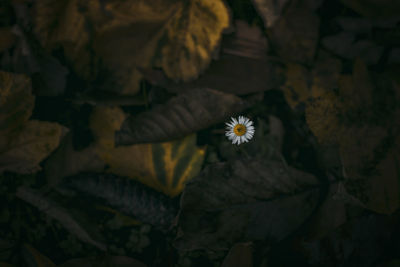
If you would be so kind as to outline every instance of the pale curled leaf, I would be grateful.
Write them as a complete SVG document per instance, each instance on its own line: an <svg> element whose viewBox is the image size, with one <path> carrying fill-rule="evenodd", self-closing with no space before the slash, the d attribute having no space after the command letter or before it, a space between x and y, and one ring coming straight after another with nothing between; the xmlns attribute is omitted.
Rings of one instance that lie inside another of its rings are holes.
<svg viewBox="0 0 400 267"><path fill-rule="evenodd" d="M217 250L226 249L236 242L243 242L259 240L279 241L297 228L311 213L316 206L319 196L319 183L315 177L287 166L280 162L251 159L244 161L238 160L230 163L220 163L211 165L187 185L181 199L181 208L178 219L178 235L174 245L181 250L191 250L202 249Z"/></svg>
<svg viewBox="0 0 400 267"><path fill-rule="evenodd" d="M81 227L75 220L67 211L50 200L43 197L39 193L32 189L22 186L17 189L16 196L19 198L32 205L51 218L57 221L67 229L70 233L74 235L79 239L84 242L92 245L103 251L106 250L106 246L99 242L92 239L89 235L86 230Z"/></svg>
<svg viewBox="0 0 400 267"><path fill-rule="evenodd" d="M238 97L210 89L199 88L190 91L173 98L164 105L159 106L147 112L140 114L135 117L130 117L126 119L121 128L115 135L116 145L124 145L164 141L176 139L205 128L221 121L231 115L239 112L247 107L247 103Z"/></svg>

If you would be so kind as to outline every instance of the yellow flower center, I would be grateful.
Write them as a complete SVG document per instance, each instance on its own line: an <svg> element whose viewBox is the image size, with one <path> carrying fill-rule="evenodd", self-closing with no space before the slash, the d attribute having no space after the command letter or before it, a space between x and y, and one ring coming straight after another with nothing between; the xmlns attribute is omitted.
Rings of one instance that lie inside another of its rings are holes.
<svg viewBox="0 0 400 267"><path fill-rule="evenodd" d="M244 135L247 131L246 126L242 124L237 124L237 126L236 124L233 130L234 132L237 136L240 136Z"/></svg>

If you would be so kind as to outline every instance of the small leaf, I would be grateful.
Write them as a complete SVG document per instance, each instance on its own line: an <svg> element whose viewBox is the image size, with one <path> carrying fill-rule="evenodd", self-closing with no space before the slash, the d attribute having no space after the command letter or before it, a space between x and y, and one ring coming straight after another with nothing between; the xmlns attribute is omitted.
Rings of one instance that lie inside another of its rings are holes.
<svg viewBox="0 0 400 267"><path fill-rule="evenodd" d="M91 118L91 127L96 136L97 150L98 154L109 167L109 172L119 175L137 179L141 182L159 191L171 196L177 196L183 189L185 183L197 174L200 170L205 154L205 150L196 146L196 135L190 135L184 138L172 142L168 142L152 144L144 144L116 147L114 145L114 133L120 126L125 117L123 113L120 109L102 108L98 107L94 111Z"/></svg>
<svg viewBox="0 0 400 267"><path fill-rule="evenodd" d="M208 127L225 119L231 115L239 112L247 107L247 103L238 97L230 94L220 92L210 89L193 89L169 100L166 104L156 107L151 110L126 119L121 128L116 134L116 145L125 145L173 140Z"/></svg>
<svg viewBox="0 0 400 267"><path fill-rule="evenodd" d="M62 186L80 193L80 198L85 198L90 197L99 199L111 207L127 215L134 217L142 222L149 223L164 229L168 229L172 224L172 222L176 215L176 209L171 199L164 195L126 177L121 177L110 174L83 173L66 178Z"/></svg>
<svg viewBox="0 0 400 267"><path fill-rule="evenodd" d="M56 266L50 259L43 255L41 253L31 246L27 244L25 244L23 248L23 252L25 263L30 267L54 267Z"/></svg>
<svg viewBox="0 0 400 267"><path fill-rule="evenodd" d="M230 163L221 163L210 165L197 177L187 184L181 200L181 208L178 219L178 235L174 245L180 250L189 251L201 249L212 250L225 250L235 243L259 240L267 240L273 242L281 240L300 226L316 207L319 195L318 182L314 176L298 171L280 162L251 159L245 161L237 160Z"/></svg>
<svg viewBox="0 0 400 267"><path fill-rule="evenodd" d="M0 136L0 172L6 171L12 171L20 173L26 173L35 172L41 168L37 165L52 152L58 145L65 132L65 128L55 123L36 121L34 120L28 121L33 109L34 103L34 98L31 92L30 81L26 76L2 72L0 72Z"/></svg>

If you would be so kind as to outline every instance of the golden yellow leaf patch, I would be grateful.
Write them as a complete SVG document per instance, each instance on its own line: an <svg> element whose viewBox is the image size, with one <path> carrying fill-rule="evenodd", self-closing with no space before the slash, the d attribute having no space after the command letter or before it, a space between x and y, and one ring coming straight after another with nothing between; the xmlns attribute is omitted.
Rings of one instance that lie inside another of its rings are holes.
<svg viewBox="0 0 400 267"><path fill-rule="evenodd" d="M15 74L4 72L0 72L0 172L7 171L11 171L19 173L33 173L41 168L37 165L52 152L59 144L64 132L64 127L56 123L45 122L33 120L29 120L34 106L34 97L31 92L30 79L24 75Z"/></svg>
<svg viewBox="0 0 400 267"><path fill-rule="evenodd" d="M196 147L196 135L190 135L180 140L170 142L134 145L117 147L114 146L114 134L121 126L126 116L120 108L113 108L97 107L92 113L90 121L90 126L93 132L96 137L97 149L99 155L109 167L111 173L136 179L146 185L164 193L170 196L176 196L183 190L185 183L195 176L200 170L204 159L205 149Z"/></svg>

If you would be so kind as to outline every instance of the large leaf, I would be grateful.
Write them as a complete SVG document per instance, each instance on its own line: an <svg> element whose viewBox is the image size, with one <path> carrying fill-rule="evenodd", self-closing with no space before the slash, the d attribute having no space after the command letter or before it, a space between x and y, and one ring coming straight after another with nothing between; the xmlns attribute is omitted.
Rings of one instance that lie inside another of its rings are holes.
<svg viewBox="0 0 400 267"><path fill-rule="evenodd" d="M267 240L272 242L281 240L300 226L315 208L319 197L318 181L315 177L292 168L280 162L257 160L239 160L229 163L219 163L211 165L187 185L181 199L181 208L178 220L178 235L174 245L183 250L192 250L203 249L212 251L227 249L236 242L263 240Z"/></svg>
<svg viewBox="0 0 400 267"><path fill-rule="evenodd" d="M281 71L281 67L277 61L267 56L268 48L267 40L259 27L248 25L246 21L237 20L235 23L235 34L223 37L221 48L221 54L218 59L212 62L207 70L194 81L177 83L163 75L162 70L143 70L144 78L154 85L165 87L169 92L178 93L195 88L211 88L220 91L237 95L249 95L247 94L278 88L281 84L283 79Z"/></svg>
<svg viewBox="0 0 400 267"><path fill-rule="evenodd" d="M145 184L171 196L175 196L181 192L186 182L196 175L200 169L204 158L205 150L196 146L196 135L190 135L185 138L171 142L158 143L154 144L144 144L116 147L114 144L114 137L115 131L119 129L125 117L124 113L120 109L114 108L102 108L98 107L94 111L91 117L91 127L96 137L97 148L98 154L108 166L111 173L136 179Z"/></svg>
<svg viewBox="0 0 400 267"><path fill-rule="evenodd" d="M3 72L0 72L0 168L0 172L6 171L12 171L20 173L28 173L36 171L41 168L37 165L52 152L57 147L62 136L63 136L64 128L58 124L33 120L28 120L31 115L34 104L34 97L31 93L30 83L30 79L24 75L20 75Z"/></svg>
<svg viewBox="0 0 400 267"><path fill-rule="evenodd" d="M80 193L79 198L84 199L91 197L96 200L97 199L104 204L113 208L129 216L133 216L140 221L154 225L162 229L168 229L172 224L172 222L176 215L176 208L173 204L172 200L163 194L148 188L144 185L126 177L121 177L110 174L82 173L77 175L66 178L63 184L63 187Z"/></svg>
<svg viewBox="0 0 400 267"><path fill-rule="evenodd" d="M313 97L306 107L306 119L311 129L321 143L326 144L336 144L339 149L343 167L343 175L346 181L345 185L348 192L359 199L365 206L377 212L392 213L399 207L399 158L396 152L399 148L399 133L400 125L398 119L399 109L397 104L400 98L392 86L392 82L383 76L379 77L381 84L378 92L374 86L365 64L358 60L354 64L353 76L341 75L339 82L339 92L329 91L324 88L316 86L312 87Z"/></svg>
<svg viewBox="0 0 400 267"><path fill-rule="evenodd" d="M247 107L247 103L238 97L225 93L210 89L204 89L200 88L191 90L169 100L166 104L156 107L149 111L127 119L122 126L120 131L116 132L116 145L123 145L156 142L171 140L183 137L189 134L208 127L225 119L231 115L239 112Z"/></svg>
<svg viewBox="0 0 400 267"><path fill-rule="evenodd" d="M380 18L397 17L399 13L400 9L400 3L395 0L340 0L343 4L357 12L365 16L373 18Z"/></svg>
<svg viewBox="0 0 400 267"><path fill-rule="evenodd" d="M67 60L82 77L89 79L94 79L98 76L102 81L102 88L130 94L138 92L141 75L137 70L137 66L146 67L152 66L157 61L157 65L163 68L168 77L179 80L187 80L196 78L208 65L211 59L211 54L218 45L222 31L229 25L228 11L223 2L210 0L202 1L197 0L189 2L185 1L157 0L148 1L140 0L127 2L118 0L104 2L93 0L83 3L79 1L69 0L58 1L52 0L39 0L35 6L35 31L44 46L50 50L62 47ZM102 75L105 69L106 75Z"/></svg>

